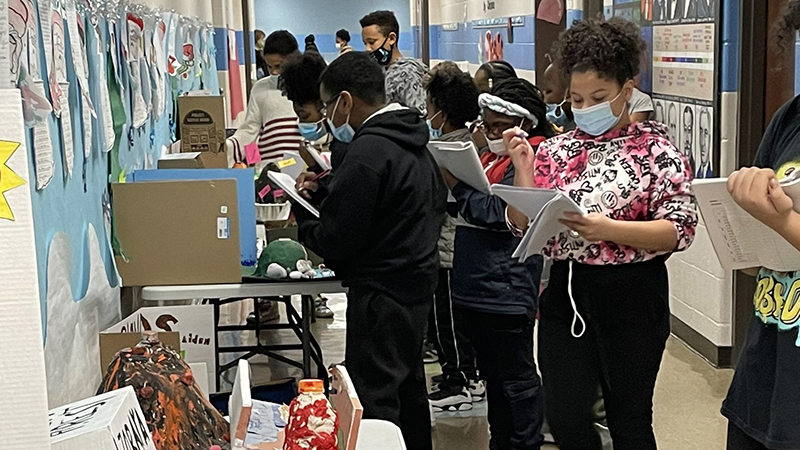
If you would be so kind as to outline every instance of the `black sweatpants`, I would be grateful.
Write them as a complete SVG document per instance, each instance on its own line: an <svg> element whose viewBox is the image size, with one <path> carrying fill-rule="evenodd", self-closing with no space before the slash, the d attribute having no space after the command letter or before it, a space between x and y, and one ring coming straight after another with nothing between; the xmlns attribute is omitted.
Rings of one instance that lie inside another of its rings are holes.
<svg viewBox="0 0 800 450"><path fill-rule="evenodd" d="M464 332L463 320L458 310L454 308L451 293L451 283L452 269L442 268L439 272L439 279L429 325L429 340L435 344L446 383L461 386L468 386L469 381L477 380L477 375L475 367L475 352L468 337Z"/></svg>
<svg viewBox="0 0 800 450"><path fill-rule="evenodd" d="M400 427L409 450L432 450L430 411L428 402L423 360L420 358L428 316L431 308L431 299L419 304L402 304L385 293L368 288L351 287L348 294L346 345L346 366L364 409L364 418L390 421Z"/></svg>
<svg viewBox="0 0 800 450"><path fill-rule="evenodd" d="M573 337L571 329L574 315L567 289L570 267L569 262L555 262L552 268L550 282L540 302L539 362L541 367L546 401L546 411L552 434L562 450L602 450L601 440L594 426L593 407L597 399L597 385L601 386L605 403L608 423L615 450L649 450L657 448L652 426L652 399L655 384L669 332L668 278L664 257L648 262L615 266L591 266L574 263L571 268L573 295L579 312L587 324L585 334L579 338ZM576 334L581 329L577 323Z"/></svg>
<svg viewBox="0 0 800 450"><path fill-rule="evenodd" d="M543 398L540 378L537 371L533 351L533 340L534 324L532 319L526 315L489 314L459 307L458 311L464 319L464 328L474 345L481 377L486 383L491 443L492 450L538 450L544 441L541 431L543 420Z"/></svg>

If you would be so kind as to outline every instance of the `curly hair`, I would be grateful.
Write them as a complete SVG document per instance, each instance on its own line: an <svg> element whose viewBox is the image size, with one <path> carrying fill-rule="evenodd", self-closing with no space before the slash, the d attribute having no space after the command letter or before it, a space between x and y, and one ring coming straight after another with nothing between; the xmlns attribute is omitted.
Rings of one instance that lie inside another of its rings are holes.
<svg viewBox="0 0 800 450"><path fill-rule="evenodd" d="M783 13L774 26L774 40L779 50L779 55L794 46L797 31L800 30L800 0L789 0Z"/></svg>
<svg viewBox="0 0 800 450"><path fill-rule="evenodd" d="M282 87L284 93L290 101L300 104L305 104L311 102L315 102L320 100L319 86L319 80L321 75L327 66L326 62L320 54L316 52L305 52L307 53L290 56L286 62L281 75Z"/></svg>
<svg viewBox="0 0 800 450"><path fill-rule="evenodd" d="M430 94L433 104L447 116L448 122L460 128L464 127L466 123L476 120L480 112L478 104L478 91L470 75L464 72L454 63L449 61L440 63L423 77L423 88Z"/></svg>
<svg viewBox="0 0 800 450"><path fill-rule="evenodd" d="M526 109L537 118L538 122L537 127L533 129L535 135L540 135L548 138L555 135L553 128L550 124L546 117L547 109L543 95L540 89L525 79L517 78L510 78L502 81L493 87L491 94L504 100L518 105Z"/></svg>
<svg viewBox="0 0 800 450"><path fill-rule="evenodd" d="M554 46L554 51L558 65L569 78L576 72L596 71L599 75L614 79L621 84L639 75L642 55L647 47L638 26L631 22L620 18L613 18L606 21L593 19L574 22L571 28L563 32Z"/></svg>

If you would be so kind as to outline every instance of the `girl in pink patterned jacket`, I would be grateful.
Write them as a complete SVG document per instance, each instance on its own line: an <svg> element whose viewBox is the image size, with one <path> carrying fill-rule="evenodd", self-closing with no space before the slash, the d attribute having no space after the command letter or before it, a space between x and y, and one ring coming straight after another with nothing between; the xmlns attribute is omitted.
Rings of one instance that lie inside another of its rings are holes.
<svg viewBox="0 0 800 450"><path fill-rule="evenodd" d="M592 408L598 385L602 388L614 450L644 450L657 449L652 427L652 396L669 330L669 286L665 261L671 253L687 249L693 241L698 218L691 189L692 171L683 155L672 144L663 125L654 122L632 123L627 111L644 46L638 26L615 18L607 22L590 20L578 23L564 33L556 47L560 65L570 79L570 93L577 130L544 142L535 153L516 129L504 134L516 170L515 185L553 189L568 195L585 210L586 215L568 215L561 220L566 229L552 238L541 252L554 260L548 287L540 300L539 356L546 401L546 415L560 449L601 450L601 441L593 426ZM528 227L529 218L509 207L508 219L518 233Z"/></svg>

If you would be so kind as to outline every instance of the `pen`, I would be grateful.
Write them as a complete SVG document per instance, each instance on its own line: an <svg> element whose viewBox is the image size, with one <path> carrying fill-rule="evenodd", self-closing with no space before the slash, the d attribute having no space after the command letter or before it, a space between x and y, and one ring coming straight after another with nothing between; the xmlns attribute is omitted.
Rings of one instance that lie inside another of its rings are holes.
<svg viewBox="0 0 800 450"><path fill-rule="evenodd" d="M322 178L326 176L330 173L330 170L325 170L317 175L313 178L311 180L307 180L307 182L317 182ZM308 189L304 188L302 188L297 191L299 192L305 191Z"/></svg>

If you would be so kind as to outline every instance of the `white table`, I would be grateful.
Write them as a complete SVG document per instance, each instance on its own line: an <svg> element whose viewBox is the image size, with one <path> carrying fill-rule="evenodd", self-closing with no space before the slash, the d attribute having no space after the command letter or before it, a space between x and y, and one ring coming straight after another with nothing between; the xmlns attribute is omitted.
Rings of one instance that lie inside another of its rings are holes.
<svg viewBox="0 0 800 450"><path fill-rule="evenodd" d="M406 450L406 446L400 428L391 422L371 419L363 419L359 429L359 437L356 446L356 450Z"/></svg>
<svg viewBox="0 0 800 450"><path fill-rule="evenodd" d="M240 359L248 359L261 354L302 369L305 378L312 378L311 364L312 358L316 364L321 379L327 379L320 346L311 334L314 298L323 293L334 293L347 291L337 279L320 279L318 280L296 280L270 281L236 284L144 287L141 294L143 300L157 302L162 306L171 302L189 299L208 299L214 306L214 322L217 335L215 352L216 356L216 390L219 391L221 374L237 365ZM219 326L220 305L241 301L253 298L253 309L256 319L254 325ZM288 323L268 324L261 324L258 318L258 298L281 296L286 307ZM219 347L219 333L229 331L256 331L256 346ZM265 345L261 343L260 335L262 330L279 330L288 329L294 331L301 343L297 344L281 344ZM244 356L236 359L223 366L219 365L220 353L240 353L247 352ZM302 363L290 359L275 352L287 350L302 350L303 356ZM291 304L291 295L300 295L302 300L302 315Z"/></svg>

